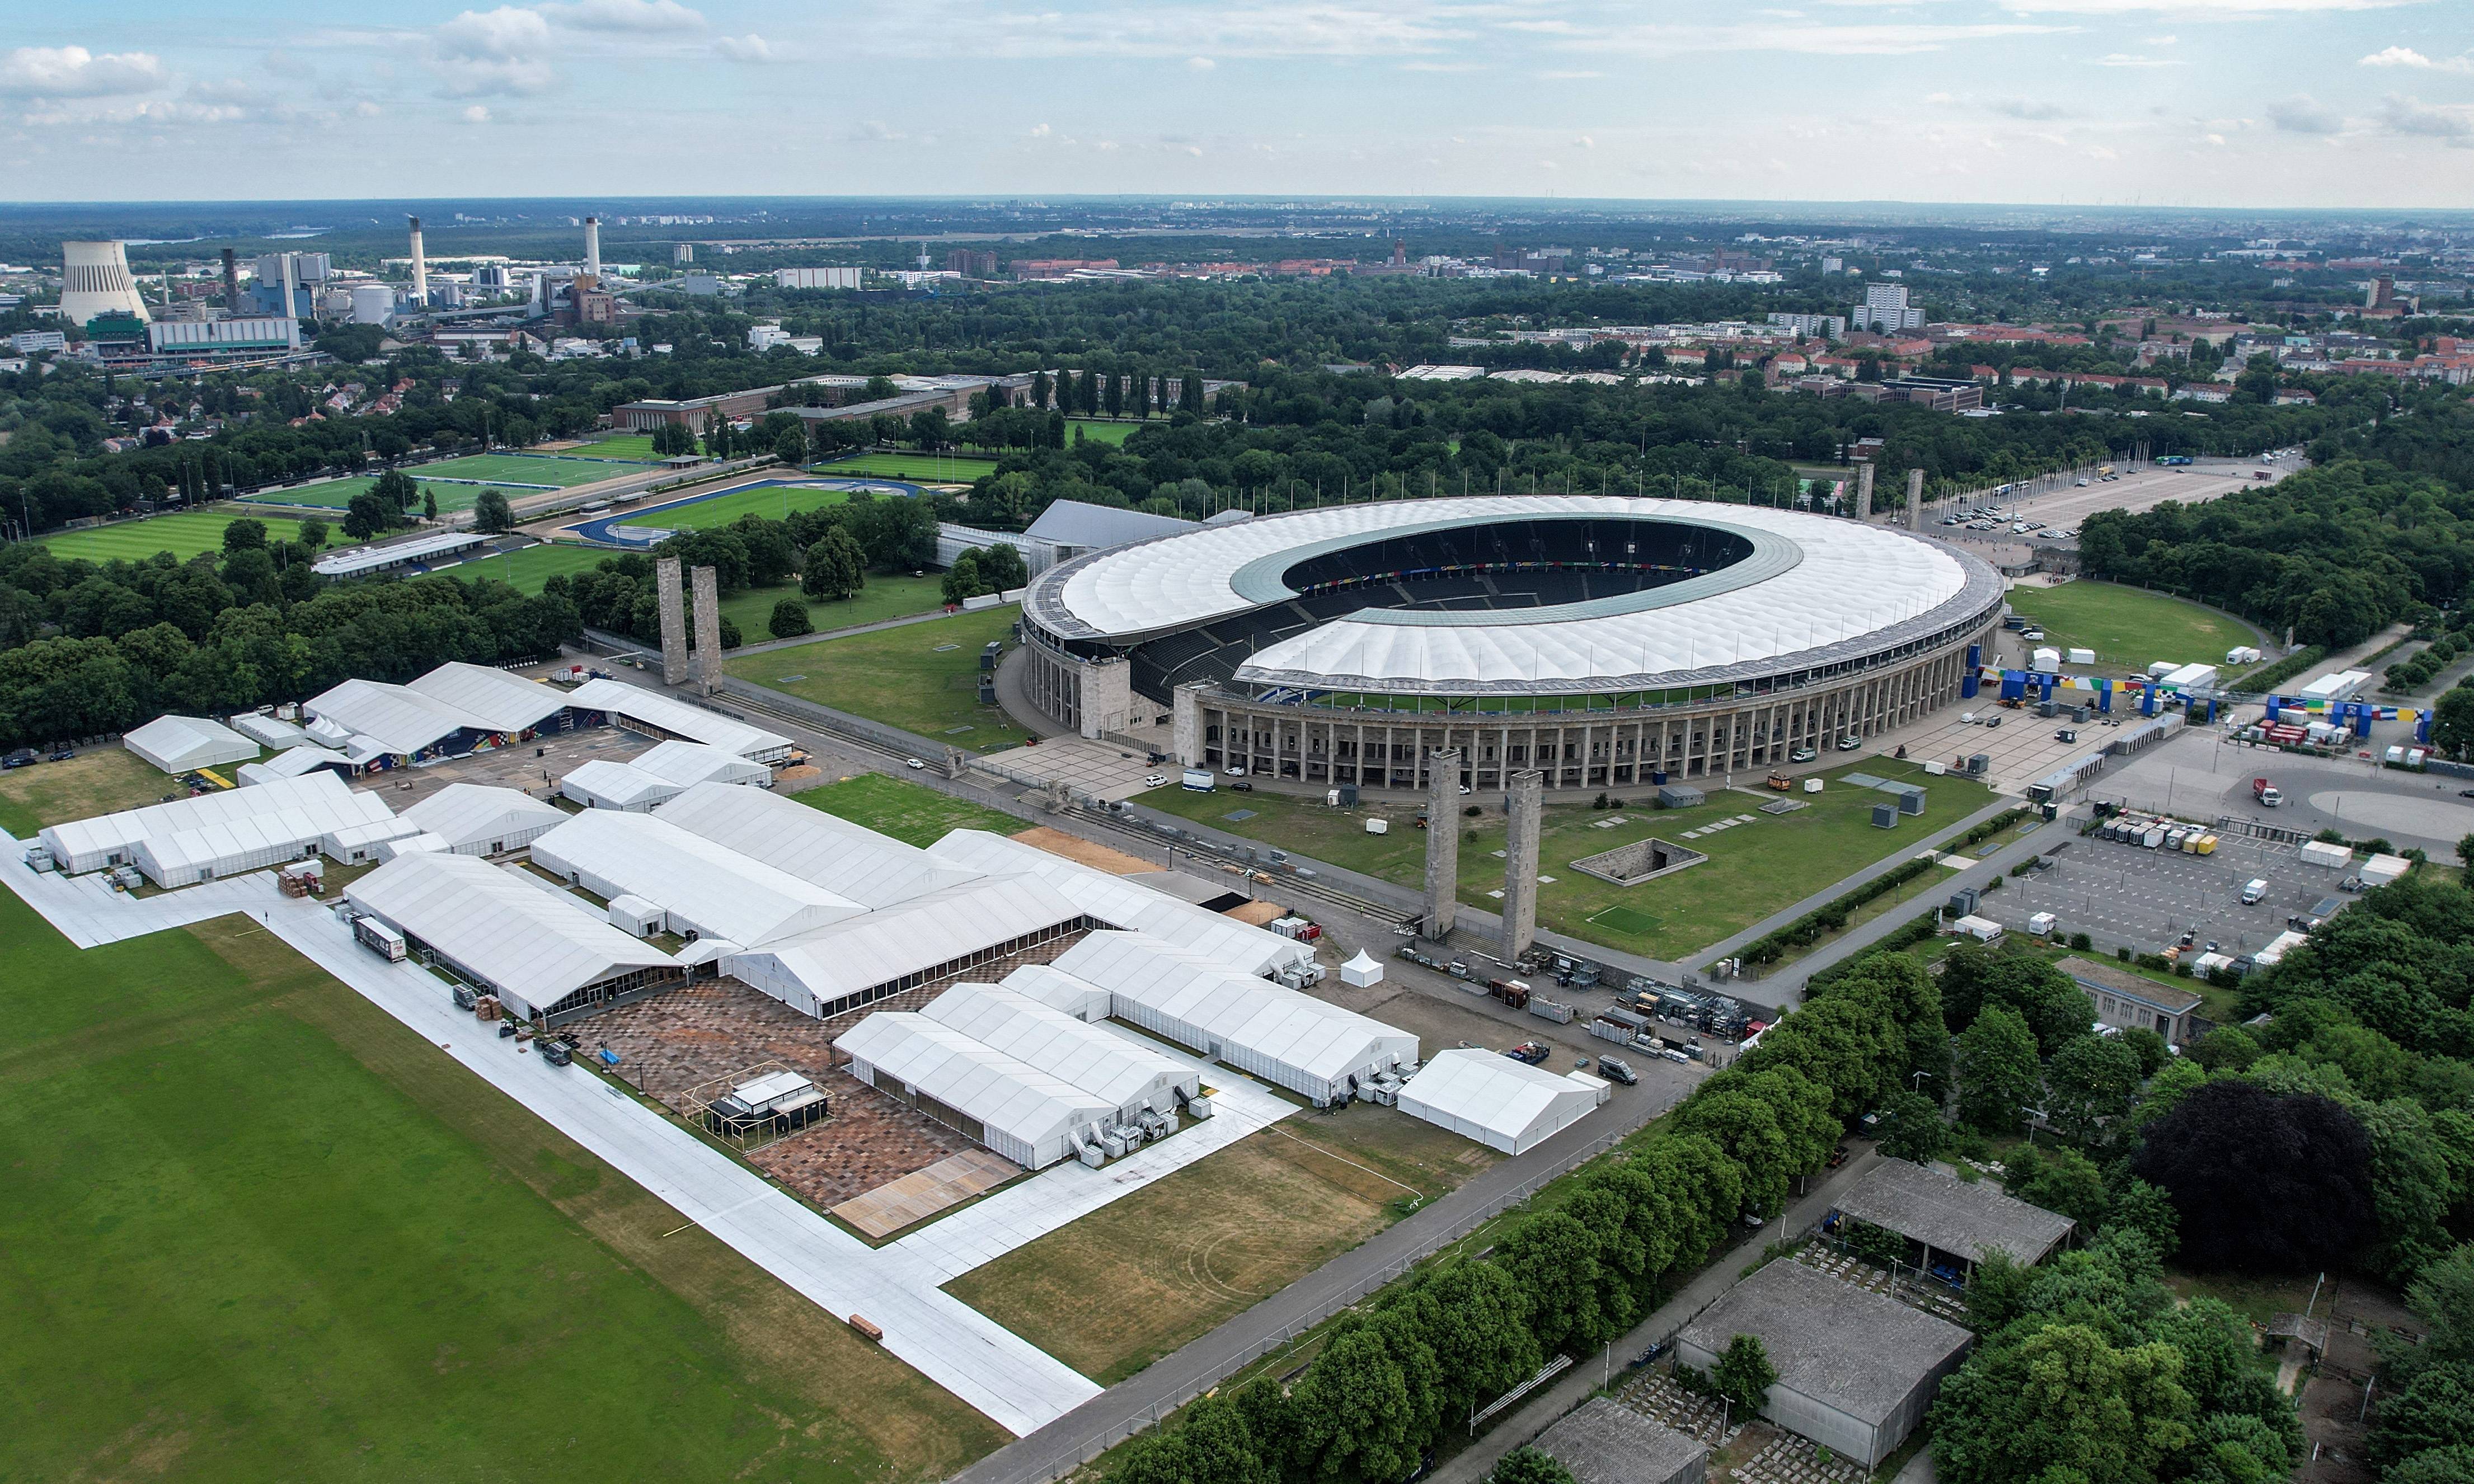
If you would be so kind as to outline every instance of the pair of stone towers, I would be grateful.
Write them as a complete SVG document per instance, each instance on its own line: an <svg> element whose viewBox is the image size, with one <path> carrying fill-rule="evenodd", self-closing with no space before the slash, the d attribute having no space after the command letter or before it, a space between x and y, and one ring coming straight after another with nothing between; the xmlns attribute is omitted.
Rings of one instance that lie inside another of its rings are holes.
<svg viewBox="0 0 2474 1484"><path fill-rule="evenodd" d="M1499 944L1502 958L1516 960L1535 942L1538 882L1542 816L1542 771L1531 769L1512 774L1508 793L1509 821ZM1461 754L1457 749L1434 754L1429 760L1428 839L1425 870L1424 936L1440 943L1450 933L1456 920L1461 806Z"/></svg>
<svg viewBox="0 0 2474 1484"><path fill-rule="evenodd" d="M691 653L681 563L675 556L656 559L656 581L665 685L676 686L692 681L699 694L712 695L718 688L721 669L721 652L716 571L710 566L692 569L694 637Z"/></svg>

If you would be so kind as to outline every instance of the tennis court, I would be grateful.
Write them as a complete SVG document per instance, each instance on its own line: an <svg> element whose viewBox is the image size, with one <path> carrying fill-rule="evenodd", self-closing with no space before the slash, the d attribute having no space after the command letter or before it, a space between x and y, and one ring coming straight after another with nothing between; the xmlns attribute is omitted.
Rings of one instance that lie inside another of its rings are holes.
<svg viewBox="0 0 2474 1484"><path fill-rule="evenodd" d="M167 514L45 537L41 540L59 558L105 562L115 560L137 561L167 550L182 561L201 553L220 550L224 529L235 519L255 518L268 521L270 538L287 540L298 533L282 517L255 516L248 512L196 512Z"/></svg>
<svg viewBox="0 0 2474 1484"><path fill-rule="evenodd" d="M837 474L879 474L916 482L965 484L995 472L999 464L993 459L967 455L879 453L858 455L816 466L820 472Z"/></svg>

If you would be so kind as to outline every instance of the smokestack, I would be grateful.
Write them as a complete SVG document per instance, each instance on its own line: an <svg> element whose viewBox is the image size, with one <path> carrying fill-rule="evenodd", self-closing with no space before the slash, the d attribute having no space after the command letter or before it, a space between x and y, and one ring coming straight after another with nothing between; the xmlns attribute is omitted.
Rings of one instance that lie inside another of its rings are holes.
<svg viewBox="0 0 2474 1484"><path fill-rule="evenodd" d="M410 252L413 281L413 295L418 307L426 307L428 297L424 250L421 219L417 216L410 216L409 221Z"/></svg>
<svg viewBox="0 0 2474 1484"><path fill-rule="evenodd" d="M597 280L601 272L597 216L588 216L585 220L585 260L584 271Z"/></svg>
<svg viewBox="0 0 2474 1484"><path fill-rule="evenodd" d="M236 315L241 313L235 252L230 248L225 248L221 252L225 304L228 313Z"/></svg>

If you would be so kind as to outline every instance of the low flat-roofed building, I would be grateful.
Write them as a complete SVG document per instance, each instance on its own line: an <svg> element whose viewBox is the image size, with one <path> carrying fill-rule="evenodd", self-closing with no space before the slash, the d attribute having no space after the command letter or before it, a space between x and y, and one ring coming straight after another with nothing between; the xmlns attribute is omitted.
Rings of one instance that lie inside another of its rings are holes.
<svg viewBox="0 0 2474 1484"><path fill-rule="evenodd" d="M1796 1259L1773 1260L1721 1297L1679 1334L1677 1360L1707 1371L1738 1333L1758 1337L1780 1376L1769 1389L1763 1417L1870 1469L1893 1452L1923 1420L1942 1378L1958 1367L1974 1340L1970 1331L1887 1297L1838 1279Z"/></svg>
<svg viewBox="0 0 2474 1484"><path fill-rule="evenodd" d="M1705 1445L1609 1398L1594 1398L1546 1429L1532 1445L1564 1466L1578 1484L1701 1484L1706 1477L1709 1449Z"/></svg>
<svg viewBox="0 0 2474 1484"><path fill-rule="evenodd" d="M2059 961L2058 966L2091 997L2098 1024L2122 1030L2143 1029L2156 1032L2171 1046L2186 1046L2195 1036L2192 1020L2204 999L2198 992L2153 980L2116 966L2072 955Z"/></svg>
<svg viewBox="0 0 2474 1484"><path fill-rule="evenodd" d="M61 870L69 874L132 864L143 870L179 868L182 881L156 880L161 886L182 885L299 858L315 850L319 841L332 831L391 818L394 813L378 795L353 791L329 771L252 787L213 792L47 827L38 837Z"/></svg>
<svg viewBox="0 0 2474 1484"><path fill-rule="evenodd" d="M1916 1265L1929 1267L1953 1260L1971 1269L1992 1252L2000 1251L2021 1265L2039 1263L2068 1237L2074 1225L2070 1218L2005 1195L1988 1181L1966 1182L1939 1171L1901 1159L1884 1159L1866 1172L1837 1202L1838 1214L1893 1231L1925 1250Z"/></svg>
<svg viewBox="0 0 2474 1484"><path fill-rule="evenodd" d="M486 545L486 538L477 534L447 532L422 536L385 546L353 547L320 559L312 565L318 575L333 578L351 578L426 566L434 561Z"/></svg>
<svg viewBox="0 0 2474 1484"><path fill-rule="evenodd" d="M164 773L176 775L213 766L255 759L259 750L256 742L220 723L206 718L166 715L126 733L123 738L123 746Z"/></svg>

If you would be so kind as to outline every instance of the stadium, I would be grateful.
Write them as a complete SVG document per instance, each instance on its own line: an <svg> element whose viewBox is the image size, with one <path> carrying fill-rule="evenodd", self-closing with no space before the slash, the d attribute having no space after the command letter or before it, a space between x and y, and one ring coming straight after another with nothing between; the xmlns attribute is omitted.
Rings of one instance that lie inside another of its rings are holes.
<svg viewBox="0 0 2474 1484"><path fill-rule="evenodd" d="M2003 581L1986 562L1911 532L1790 511L1667 499L1596 497L1481 497L1346 506L1236 521L1085 555L1043 572L1025 598L1026 693L1051 719L1086 737L1122 736L1167 720L1179 763L1326 785L1423 789L1429 757L1457 748L1465 787L1492 790L1532 767L1555 790L1598 790L1714 775L1787 762L1800 750L1849 746L1974 692L1975 668L2003 608Z"/></svg>

